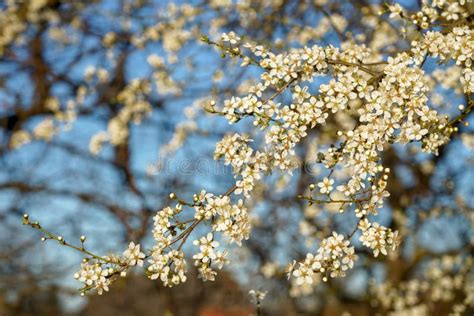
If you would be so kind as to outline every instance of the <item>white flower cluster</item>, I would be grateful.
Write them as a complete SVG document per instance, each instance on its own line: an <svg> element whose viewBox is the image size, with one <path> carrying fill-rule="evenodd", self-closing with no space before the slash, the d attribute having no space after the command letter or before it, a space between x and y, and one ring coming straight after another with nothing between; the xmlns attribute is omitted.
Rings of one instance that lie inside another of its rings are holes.
<svg viewBox="0 0 474 316"><path fill-rule="evenodd" d="M231 243L241 244L243 240L249 238L250 228L250 220L247 210L240 199L236 204L232 204L229 195L215 196L211 193L203 191L194 196L194 204L185 204L194 207L195 213L193 219L181 222L178 217L183 208L183 204L179 203L173 208L167 207L157 213L154 219L153 235L155 240L155 245L151 252L150 265L147 269L151 279L160 279L166 287L185 282L186 278L186 262L184 253L181 249L184 243L196 226L203 221L210 221L213 232L220 233ZM217 272L212 268L222 269L227 262L228 250L215 250L219 245L218 241L214 239L216 235L210 232L205 236L193 242L199 248L199 252L193 255L194 262L198 269L200 277L205 281L213 281ZM180 240L181 242L176 250L171 247Z"/></svg>
<svg viewBox="0 0 474 316"><path fill-rule="evenodd" d="M358 228L361 230L362 234L359 239L363 245L373 250L374 257L377 257L381 252L384 256L388 254L387 250L395 251L400 243L400 238L397 231L393 231L389 228L383 226L378 223L371 223L366 219L364 219L359 222Z"/></svg>
<svg viewBox="0 0 474 316"><path fill-rule="evenodd" d="M261 76L262 81L248 89L252 92L243 98L235 97L225 100L222 113L232 124L247 116L253 116L255 125L266 131L265 140L270 147L262 152L248 147L250 140L237 134L225 137L217 146L215 158L224 158L225 163L232 165L235 175L244 178L237 184L247 196L260 176L261 171L270 171L276 168L287 170L292 168L291 158L294 154L294 147L307 134L307 129L326 122L329 114L352 108L359 114L359 123L351 130L338 133L344 140L339 148L332 147L324 158L327 168L333 168L338 163L350 171L350 179L336 188L348 197L347 205L357 202L356 215L361 219L370 214L377 215L377 209L382 207L384 198L390 195L386 190L389 170L380 165L381 154L390 144L420 142L424 151L437 153L439 147L449 140L450 132L447 117L441 116L428 106L429 81L421 67L424 54L415 50L410 53L400 53L394 57L389 57L382 71L376 71L366 67L361 62L368 58L372 52L365 47L353 45L342 52L332 46L324 49L317 46L311 48L293 49L288 53L275 55L263 47L250 44L243 44L261 61L257 62L265 71ZM387 249L395 249L398 244L398 233L377 224L369 224L366 218L358 228L362 230L361 242L373 250L376 257L379 252L387 255ZM353 260L346 259L350 265L339 265L337 259L332 269L309 253L307 258L294 272L299 284L313 282L314 269L319 270L319 265L332 276L337 276L352 265ZM282 106L272 100L293 84L303 80L311 81L313 77L332 70L336 78L319 87L319 94L316 98L308 92L308 88L295 84L292 95L293 103L288 106ZM318 185L321 194L330 194L333 188L334 180L325 177ZM265 99L264 94L271 88L276 92ZM254 161L261 161L259 168L250 169ZM461 60L466 61L468 54L459 54ZM348 249L348 258L353 254L353 246ZM355 198L362 194L364 198ZM250 184L243 187L242 183ZM244 174L243 170L250 170Z"/></svg>
<svg viewBox="0 0 474 316"><path fill-rule="evenodd" d="M100 296L105 291L109 291L109 285L111 285L117 276L126 276L127 270L134 266L143 266L143 259L145 258L145 254L140 251L140 245L133 242L131 242L121 257L116 256L100 257L89 259L84 259L80 270L74 275L75 279L83 283L84 285L83 292L94 288Z"/></svg>
<svg viewBox="0 0 474 316"><path fill-rule="evenodd" d="M308 284L313 284L314 276L315 273L319 273L324 274L323 281L327 281L327 276L332 277L332 278L345 276L346 271L353 268L354 263L357 258L354 247L350 246L350 242L345 239L343 235L333 232L333 235L322 240L316 255L308 253L304 261L298 263L298 267L295 269L290 269L289 274L295 276L297 285Z"/></svg>
<svg viewBox="0 0 474 316"><path fill-rule="evenodd" d="M384 199L390 195L386 189L387 183L386 181L388 177L387 172L388 174L389 169L387 167L384 172L384 176L376 181L374 183L370 188L370 193L368 197L360 199L359 207L355 209L355 213L358 218L364 217L368 215L378 215L378 209L382 208L384 204ZM345 193L347 194L347 190Z"/></svg>
<svg viewBox="0 0 474 316"><path fill-rule="evenodd" d="M219 247L219 242L215 241L212 233L208 233L207 236L202 237L199 239L194 241L193 244L199 247L199 252L192 257L195 261L195 266L198 266L199 276L201 278L205 281L214 281L217 273L212 269L211 264L213 263L218 269L222 269L224 265L229 262L226 258L228 251L216 251L215 248Z"/></svg>
<svg viewBox="0 0 474 316"><path fill-rule="evenodd" d="M231 44L235 45L240 42L241 38L235 34L235 33L231 31L232 32L227 33L223 33L221 36L222 41L227 42L228 42Z"/></svg>
<svg viewBox="0 0 474 316"><path fill-rule="evenodd" d="M226 136L216 145L215 156L214 154L215 159L223 158L226 165L230 165L232 166L235 177L241 176L243 179L236 181L237 189L234 193L238 194L242 193L247 197L249 196L249 192L253 190L256 180L260 179L260 173L267 170L267 161L268 157L263 153L254 151L248 144L252 140L245 136L235 134Z"/></svg>
<svg viewBox="0 0 474 316"><path fill-rule="evenodd" d="M420 55L420 52L428 52L432 57L437 57L443 62L447 62L450 60L455 60L457 65L462 67L462 73L461 82L464 88L464 92L471 93L474 91L473 86L473 73L472 68L474 64L474 31L466 26L464 27L454 27L447 35L437 31L429 31L421 41L412 43L412 49L416 54Z"/></svg>
<svg viewBox="0 0 474 316"><path fill-rule="evenodd" d="M389 5L388 8L390 13L389 18L400 18L404 19L408 22L420 27L423 29L427 29L435 24L433 23L440 20L449 22L462 20L469 16L467 8L463 6L466 5L466 0L460 0L462 1L454 0L449 1L443 0L439 1L435 0L433 1L424 1L420 2L421 10L410 15L407 12L400 4Z"/></svg>
<svg viewBox="0 0 474 316"><path fill-rule="evenodd" d="M151 252L151 257L148 261L150 264L147 268L149 279L160 279L165 286L171 286L186 281L186 262L183 251L170 248L172 244L177 228L173 221L176 215L182 211L182 205L178 204L175 208L167 207L162 210L158 211L154 218L153 236L155 240L155 244ZM164 249L170 249L167 253Z"/></svg>
<svg viewBox="0 0 474 316"><path fill-rule="evenodd" d="M186 261L184 257L184 253L179 250L172 250L164 254L161 249L160 249L155 246L152 252L152 257L148 260L150 264L147 269L149 278L153 280L158 278L162 281L164 285L170 287L182 283L186 281Z"/></svg>
<svg viewBox="0 0 474 316"><path fill-rule="evenodd" d="M229 243L235 243L240 246L243 240L248 240L251 228L250 219L247 208L244 205L243 200L239 199L236 204L232 204L229 196L215 196L211 193L207 193L203 191L195 197L195 201L199 203L195 207L195 218L198 220L206 219L212 221L212 229L216 232L221 232L224 236L228 238Z"/></svg>
<svg viewBox="0 0 474 316"><path fill-rule="evenodd" d="M421 141L424 150L436 153L438 147L447 141L447 137L442 134L439 126L445 127L446 119L437 115L436 111L429 108L426 103L428 88L421 69L417 67L409 67L415 62L406 54L400 54L397 58L389 58L376 91L372 86L366 87L367 82L361 85L360 95L364 100L363 106L358 109L360 124L353 130L340 133L344 141L342 150L331 150L327 158L327 165L332 166L339 162L351 170L351 176L346 185L342 185L337 188L342 191L348 196L355 194L366 186L365 182L386 169L379 164L380 155L388 144L397 142L406 143L414 141ZM371 204L383 203L382 198L388 196L388 192L384 191L386 183L380 182L374 188L380 188L377 192L373 192Z"/></svg>
<svg viewBox="0 0 474 316"><path fill-rule="evenodd" d="M240 135L227 136L217 145L215 159L223 157L226 164L232 165L236 176L242 176L242 180L237 181L238 193L243 192L247 197L254 186L254 180L260 178L260 173L277 168L283 170L291 170L294 166L291 160L295 153L294 148L301 139L306 136L307 128L324 123L329 114L345 108L350 100L356 98L357 94L352 92L356 87L350 75L341 72L338 81L332 80L328 85L321 85L320 90L321 95L317 98L311 96L307 87L295 86L293 94L293 104L281 107L272 100L281 93L294 82L307 80L312 81L314 76L324 74L328 69L327 56L335 59L339 57L348 59L354 62L365 57L367 52L362 48L357 49L361 54L352 54L340 53L338 49L331 47L324 49L318 46L293 50L289 53L276 55L261 46L245 44L256 57L261 58L259 65L266 70L261 76L262 82L249 88L252 93L242 98L234 97L224 101L224 106L221 113L232 123L236 122L246 116L254 116L254 125L266 130L265 141L271 147L264 151L255 151L248 146L249 139ZM277 92L264 99L263 94L271 85Z"/></svg>
<svg viewBox="0 0 474 316"><path fill-rule="evenodd" d="M155 244L158 249L163 249L170 246L173 236L171 226L172 228L172 220L176 214L179 214L182 210L182 205L178 204L174 209L170 207L166 207L158 212L154 217L154 224L152 232L155 240Z"/></svg>
<svg viewBox="0 0 474 316"><path fill-rule="evenodd" d="M90 287L96 290L100 296L104 291L109 291L109 286L111 282L109 278L109 268L104 268L101 264L97 263L91 264L88 262L84 262L81 264L81 268L75 275L75 279L83 283L86 287Z"/></svg>
<svg viewBox="0 0 474 316"><path fill-rule="evenodd" d="M132 241L129 245L128 249L124 250L123 256L125 260L123 261L129 266L137 266L142 267L143 265L143 259L145 258L145 254L140 251L140 245L133 242Z"/></svg>

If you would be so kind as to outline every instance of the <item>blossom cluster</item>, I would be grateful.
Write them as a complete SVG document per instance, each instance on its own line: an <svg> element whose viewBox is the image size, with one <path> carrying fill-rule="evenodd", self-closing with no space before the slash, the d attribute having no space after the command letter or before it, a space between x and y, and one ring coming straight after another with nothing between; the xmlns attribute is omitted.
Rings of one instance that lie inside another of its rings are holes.
<svg viewBox="0 0 474 316"><path fill-rule="evenodd" d="M214 281L216 273L211 267L211 261L218 269L222 269L224 265L229 262L226 258L228 252L224 250L225 251L214 251L219 246L219 242L215 241L212 233L208 233L207 236L202 237L199 239L194 241L193 244L199 247L199 252L192 257L195 261L195 265L199 267L199 277L206 281Z"/></svg>
<svg viewBox="0 0 474 316"><path fill-rule="evenodd" d="M148 260L150 264L147 269L148 275L151 280L159 279L163 282L164 286L169 286L176 285L186 281L186 261L184 257L184 253L179 250L172 250L164 254L161 249L160 249L155 246L151 254L152 258Z"/></svg>
<svg viewBox="0 0 474 316"><path fill-rule="evenodd" d="M124 251L122 256L98 257L90 259L84 259L80 270L73 277L84 284L83 293L89 290L96 290L99 295L108 290L110 285L118 276L125 277L129 268L136 266L142 267L145 254L141 252L140 245L133 242L131 242L126 250Z"/></svg>
<svg viewBox="0 0 474 316"><path fill-rule="evenodd" d="M352 269L357 258L355 254L355 249L343 235L334 232L333 235L322 240L316 254L308 253L304 261L298 263L298 267L294 268L294 264L289 270L289 276L295 276L297 285L308 284L313 284L313 278L315 273L319 273L324 274L323 281L327 281L328 276L333 278L338 277L344 277L347 270Z"/></svg>
<svg viewBox="0 0 474 316"><path fill-rule="evenodd" d="M216 250L219 245L218 241L214 239L218 232L231 244L235 243L241 246L242 240L249 238L250 228L250 219L247 209L243 206L243 201L239 200L236 204L232 204L228 195L220 196L215 196L202 190L199 194L194 195L194 200L192 204L186 204L195 210L194 219L180 221L178 216L183 211L183 204L179 203L173 208L167 207L157 213L154 219L153 235L155 240L155 244L151 252L150 266L148 267L149 277L153 279L160 278L168 286L186 281L186 262L182 248L185 241L197 225L204 221L210 221L213 233L210 232L205 236L192 242L199 248L199 252L193 255L194 262L198 269L200 277L206 281L215 279L216 272L213 268L222 269L227 262L228 250ZM182 240L177 249L173 249L172 245Z"/></svg>
<svg viewBox="0 0 474 316"><path fill-rule="evenodd" d="M394 232L389 228L383 226L378 223L370 223L367 219L363 219L365 220L360 221L358 226L362 233L360 239L363 245L372 249L374 257L376 257L381 253L385 255L388 255L387 249L396 250L400 242L399 239L398 232L396 231Z"/></svg>

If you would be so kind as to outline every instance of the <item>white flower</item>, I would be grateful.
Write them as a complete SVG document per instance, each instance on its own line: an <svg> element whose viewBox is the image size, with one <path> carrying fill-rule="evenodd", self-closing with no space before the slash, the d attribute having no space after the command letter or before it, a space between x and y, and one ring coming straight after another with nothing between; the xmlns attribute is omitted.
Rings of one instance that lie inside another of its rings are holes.
<svg viewBox="0 0 474 316"><path fill-rule="evenodd" d="M128 247L129 248L124 251L123 255L127 264L131 266L137 265L138 266L142 267L143 265L143 259L145 258L145 254L140 251L140 245L133 242L130 242L130 243Z"/></svg>
<svg viewBox="0 0 474 316"><path fill-rule="evenodd" d="M233 45L238 44L236 43L240 42L241 38L234 33L232 31L228 33L224 33L221 35L221 39L225 42L229 42Z"/></svg>
<svg viewBox="0 0 474 316"><path fill-rule="evenodd" d="M325 177L322 182L320 182L319 181L318 186L320 189L320 193L325 194L329 194L333 189L334 180L329 178Z"/></svg>

